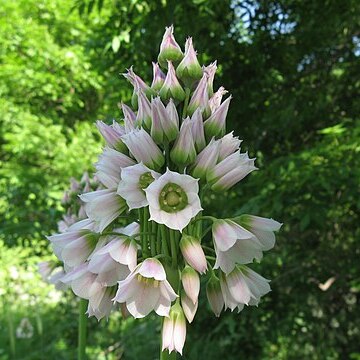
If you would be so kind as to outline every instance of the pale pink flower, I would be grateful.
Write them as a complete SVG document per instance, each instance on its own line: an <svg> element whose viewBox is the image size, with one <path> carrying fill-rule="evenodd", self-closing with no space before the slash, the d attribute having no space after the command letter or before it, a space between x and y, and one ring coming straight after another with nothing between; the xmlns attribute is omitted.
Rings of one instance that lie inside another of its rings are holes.
<svg viewBox="0 0 360 360"><path fill-rule="evenodd" d="M183 310L180 305L177 303L172 306L169 317L164 319L162 331L162 350L163 352L166 348L170 354L174 350L182 354L182 352L186 337L186 322Z"/></svg>
<svg viewBox="0 0 360 360"><path fill-rule="evenodd" d="M221 86L211 98L210 97L209 104L211 111L211 113L215 113L213 112L221 105L222 99L223 96L229 92L225 89L225 88Z"/></svg>
<svg viewBox="0 0 360 360"><path fill-rule="evenodd" d="M199 188L197 180L188 175L176 173L167 169L166 173L162 175L145 189L146 196L149 203L150 219L160 224L163 224L172 229L181 231L188 225L192 218L202 210L198 194Z"/></svg>
<svg viewBox="0 0 360 360"><path fill-rule="evenodd" d="M199 153L206 145L203 120L201 110L200 108L197 108L193 114L191 118L191 130L196 150Z"/></svg>
<svg viewBox="0 0 360 360"><path fill-rule="evenodd" d="M184 258L189 265L201 274L205 273L207 269L207 263L205 255L199 240L189 235L183 234L179 244L180 249Z"/></svg>
<svg viewBox="0 0 360 360"><path fill-rule="evenodd" d="M127 133L135 129L136 114L134 112L130 107L123 103L121 103L121 107L124 117L125 133Z"/></svg>
<svg viewBox="0 0 360 360"><path fill-rule="evenodd" d="M106 147L103 152L99 157L99 161L95 164L96 170L96 175L100 182L106 187L110 189L116 189L120 181L122 168L133 165L136 163L133 159L113 149Z"/></svg>
<svg viewBox="0 0 360 360"><path fill-rule="evenodd" d="M208 138L215 137L220 137L224 135L226 131L226 119L229 107L230 102L233 97L229 96L210 116L204 123L205 134Z"/></svg>
<svg viewBox="0 0 360 360"><path fill-rule="evenodd" d="M152 114L151 113L151 106L150 102L143 91L140 88L137 92L138 98L138 110L135 123L137 127L141 127L141 126L149 130L150 130L152 121L151 118Z"/></svg>
<svg viewBox="0 0 360 360"><path fill-rule="evenodd" d="M186 266L183 270L181 274L181 279L184 290L186 294L191 300L194 305L198 300L198 298L200 290L200 278L198 274L192 267L188 266Z"/></svg>
<svg viewBox="0 0 360 360"><path fill-rule="evenodd" d="M181 305L183 309L184 314L189 323L191 323L193 320L197 311L198 307L198 300L197 300L194 302L189 298L185 291L182 290L181 293Z"/></svg>
<svg viewBox="0 0 360 360"><path fill-rule="evenodd" d="M217 69L217 61L214 61L214 62L207 66L203 66L203 70L205 74L206 73L208 79L207 81L209 97L213 95L213 83L214 79Z"/></svg>
<svg viewBox="0 0 360 360"><path fill-rule="evenodd" d="M98 290L97 296L92 296L89 300L88 308L86 313L89 317L94 316L96 317L98 321L105 317L108 318L114 306L112 299L114 296L116 291L115 287L103 287L99 292Z"/></svg>
<svg viewBox="0 0 360 360"><path fill-rule="evenodd" d="M153 78L151 86L151 88L155 90L155 91L159 91L163 84L166 76L165 75L161 70L158 63L152 62L153 68Z"/></svg>
<svg viewBox="0 0 360 360"><path fill-rule="evenodd" d="M224 299L222 293L219 279L215 276L211 276L207 284L206 288L207 298L210 306L216 317L219 317L223 308L224 308Z"/></svg>
<svg viewBox="0 0 360 360"><path fill-rule="evenodd" d="M219 158L218 160L219 162L223 160L240 149L240 147L242 140L239 140L238 137L234 137L232 132L225 135L225 136L220 139Z"/></svg>
<svg viewBox="0 0 360 360"><path fill-rule="evenodd" d="M175 61L173 62L178 62L183 58L183 54L181 49L177 42L176 41L173 34L174 29L172 25L170 27L166 27L165 33L164 33L162 41L160 45L160 50L158 58L159 62L162 66L166 66L168 60Z"/></svg>
<svg viewBox="0 0 360 360"><path fill-rule="evenodd" d="M112 126L108 125L103 122L98 120L96 123L96 125L99 131L105 140L107 145L112 148L121 152L126 152L126 147L123 143L121 139L121 136L125 133L125 129L114 121Z"/></svg>
<svg viewBox="0 0 360 360"><path fill-rule="evenodd" d="M173 65L171 61L168 61L168 71L164 82L159 92L159 94L162 100L167 100L171 98L172 98L177 101L183 101L185 98L185 92L182 87L176 76L175 70Z"/></svg>
<svg viewBox="0 0 360 360"><path fill-rule="evenodd" d="M208 76L204 71L204 73L195 90L190 100L187 111L187 115L191 116L195 111L199 107L205 119L206 118L210 115L209 98L208 90L207 86Z"/></svg>
<svg viewBox="0 0 360 360"><path fill-rule="evenodd" d="M153 310L160 316L169 316L171 303L178 297L167 280L165 271L161 263L156 258L147 258L135 268L125 280L119 282L119 288L113 300L120 303L126 303L127 308L133 317L138 318L143 318Z"/></svg>
<svg viewBox="0 0 360 360"><path fill-rule="evenodd" d="M155 179L159 178L160 174L148 168L141 163L135 165L127 167L122 170L122 179L119 184L117 191L118 194L124 198L130 210L144 207L148 205L148 202L144 191Z"/></svg>

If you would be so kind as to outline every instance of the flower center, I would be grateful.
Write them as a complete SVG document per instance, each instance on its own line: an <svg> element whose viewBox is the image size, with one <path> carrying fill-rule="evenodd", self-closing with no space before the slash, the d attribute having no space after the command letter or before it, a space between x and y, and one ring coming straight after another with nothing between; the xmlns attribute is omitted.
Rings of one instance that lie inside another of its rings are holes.
<svg viewBox="0 0 360 360"><path fill-rule="evenodd" d="M188 199L186 193L183 188L178 185L174 183L168 183L162 189L159 196L159 200L160 208L165 211L171 213L177 212L185 208L188 204Z"/></svg>
<svg viewBox="0 0 360 360"><path fill-rule="evenodd" d="M141 189L144 189L148 187L154 180L154 179L151 173L149 172L142 174L139 179L139 185Z"/></svg>

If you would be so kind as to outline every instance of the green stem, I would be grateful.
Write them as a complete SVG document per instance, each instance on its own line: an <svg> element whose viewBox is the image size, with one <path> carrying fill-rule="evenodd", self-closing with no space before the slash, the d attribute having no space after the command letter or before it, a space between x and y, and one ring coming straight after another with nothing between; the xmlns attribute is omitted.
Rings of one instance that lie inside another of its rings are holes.
<svg viewBox="0 0 360 360"><path fill-rule="evenodd" d="M186 88L185 90L186 94L186 98L185 98L183 110L182 115L183 120L186 116L187 111L189 102L190 94L190 88Z"/></svg>
<svg viewBox="0 0 360 360"><path fill-rule="evenodd" d="M144 210L143 216L144 226L144 237L145 251L145 255L148 256L149 254L149 235L148 237L149 230L149 226L150 224L148 220L149 218L149 211L148 207L146 207L142 210Z"/></svg>
<svg viewBox="0 0 360 360"><path fill-rule="evenodd" d="M156 242L157 224L153 221L151 221L150 224L152 235L151 233L150 239L150 243L151 255L153 258L156 254L157 253L156 248Z"/></svg>
<svg viewBox="0 0 360 360"><path fill-rule="evenodd" d="M167 236L166 229L165 225L160 225L161 233L161 238L162 250L166 255L170 256L170 253L167 242Z"/></svg>
<svg viewBox="0 0 360 360"><path fill-rule="evenodd" d="M177 264L177 246L175 234L175 230L171 230L171 229L169 230L170 234L170 240L171 248L172 262L172 266L175 268Z"/></svg>
<svg viewBox="0 0 360 360"><path fill-rule="evenodd" d="M170 154L169 143L166 142L165 145L165 149L166 165L169 169L170 167Z"/></svg>
<svg viewBox="0 0 360 360"><path fill-rule="evenodd" d="M79 319L78 340L78 360L85 360L86 358L86 338L87 322L87 318L86 313L88 301L84 299L80 299L79 308Z"/></svg>

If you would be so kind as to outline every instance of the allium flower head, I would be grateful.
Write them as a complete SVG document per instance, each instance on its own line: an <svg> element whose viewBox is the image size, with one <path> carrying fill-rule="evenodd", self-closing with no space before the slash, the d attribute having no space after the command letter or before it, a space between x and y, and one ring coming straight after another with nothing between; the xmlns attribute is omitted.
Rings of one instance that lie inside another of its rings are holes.
<svg viewBox="0 0 360 360"><path fill-rule="evenodd" d="M165 271L161 263L156 259L152 258L148 258L138 265L126 279L119 282L119 288L114 299L115 302L124 303L125 301L128 310L134 318L141 318L147 316L153 309L159 316L169 316L171 303L178 297L166 279Z"/></svg>
<svg viewBox="0 0 360 360"><path fill-rule="evenodd" d="M182 231L188 225L192 218L202 210L198 193L199 188L198 181L190 176L173 172L168 169L165 174L162 175L145 189L146 196L149 203L150 219L160 224L163 224L172 229Z"/></svg>

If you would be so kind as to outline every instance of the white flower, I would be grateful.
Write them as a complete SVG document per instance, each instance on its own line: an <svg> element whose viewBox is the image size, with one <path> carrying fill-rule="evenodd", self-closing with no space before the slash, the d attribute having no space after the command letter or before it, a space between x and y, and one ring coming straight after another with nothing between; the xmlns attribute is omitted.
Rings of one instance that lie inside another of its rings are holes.
<svg viewBox="0 0 360 360"><path fill-rule="evenodd" d="M193 268L197 271L202 274L206 272L207 268L207 263L205 255L199 240L189 235L183 234L179 244L180 249L183 256L187 263Z"/></svg>
<svg viewBox="0 0 360 360"><path fill-rule="evenodd" d="M148 204L144 190L146 188L156 179L159 178L160 174L148 168L141 163L135 165L124 168L121 175L122 179L119 184L117 192L122 198L124 198L130 210L139 208L147 206Z"/></svg>
<svg viewBox="0 0 360 360"><path fill-rule="evenodd" d="M182 290L181 293L181 305L183 309L184 314L189 323L191 323L193 320L197 311L198 307L198 301L197 299L194 303L190 298L186 293L186 292Z"/></svg>
<svg viewBox="0 0 360 360"><path fill-rule="evenodd" d="M166 348L170 354L174 350L182 354L182 352L186 337L186 322L185 318L184 313L180 305L177 302L171 309L170 316L164 320L162 331L162 350L163 352Z"/></svg>
<svg viewBox="0 0 360 360"><path fill-rule="evenodd" d="M240 311L243 309L244 305L258 305L261 297L271 291L269 284L269 281L246 266L236 267L229 275L222 274L220 281L221 288L225 304L225 308L230 308L232 312L236 308Z"/></svg>
<svg viewBox="0 0 360 360"><path fill-rule="evenodd" d="M181 279L184 290L186 294L193 303L194 305L198 300L198 298L200 290L200 278L198 274L194 269L189 266L186 266L183 270L181 274Z"/></svg>
<svg viewBox="0 0 360 360"><path fill-rule="evenodd" d="M260 243L254 235L233 221L231 220L216 220L212 227L215 251L217 256L214 268L219 268L227 274L231 272L235 267L237 263L244 264L252 262L254 259L261 260L262 256L262 248Z"/></svg>
<svg viewBox="0 0 360 360"><path fill-rule="evenodd" d="M96 176L103 185L110 189L116 189L120 180L120 177L122 168L133 165L136 163L134 160L123 154L113 149L106 147L103 152L99 157L99 161L95 165L97 171L95 174Z"/></svg>
<svg viewBox="0 0 360 360"><path fill-rule="evenodd" d="M80 195L80 199L85 202L85 210L88 217L95 222L96 225L95 230L101 232L113 221L123 212L126 210L126 204L125 200L118 195L115 190L107 190L99 190Z"/></svg>
<svg viewBox="0 0 360 360"><path fill-rule="evenodd" d="M269 250L275 245L275 236L274 231L278 231L281 228L282 224L272 219L265 218L251 215L244 214L239 217L234 219L237 222L253 234L254 234L261 244L264 251Z"/></svg>
<svg viewBox="0 0 360 360"><path fill-rule="evenodd" d="M169 283L166 279L166 273L161 263L156 258L147 258L135 268L129 276L124 280L119 282L119 288L113 300L120 303L126 303L126 307L133 317L138 318L143 318L153 310L160 316L168 316L170 310L171 302L175 300L177 296Z"/></svg>
<svg viewBox="0 0 360 360"><path fill-rule="evenodd" d="M198 214L202 210L198 193L199 188L198 181L190 176L173 172L167 169L166 173L161 176L145 189L146 197L149 203L150 219L160 224L163 224L172 229L182 231L188 225L192 218Z"/></svg>
<svg viewBox="0 0 360 360"><path fill-rule="evenodd" d="M97 292L96 296L90 297L88 306L87 313L89 317L94 316L99 320L104 317L108 318L114 306L112 299L114 296L116 291L114 287L103 287Z"/></svg>

